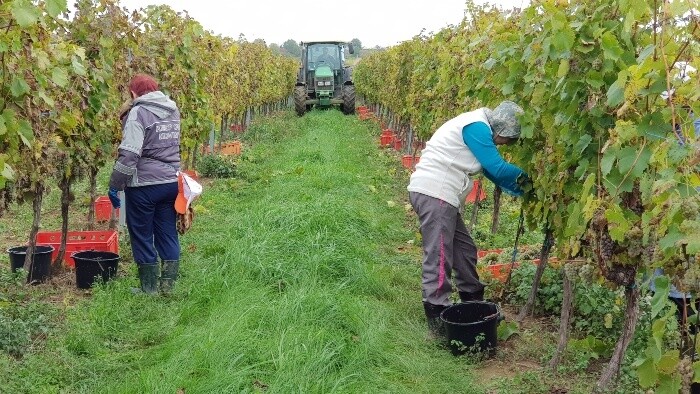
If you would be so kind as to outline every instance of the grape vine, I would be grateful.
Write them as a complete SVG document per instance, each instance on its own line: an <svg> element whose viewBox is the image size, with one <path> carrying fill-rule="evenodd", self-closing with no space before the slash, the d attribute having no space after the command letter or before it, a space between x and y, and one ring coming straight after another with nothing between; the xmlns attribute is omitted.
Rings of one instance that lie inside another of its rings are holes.
<svg viewBox="0 0 700 394"><path fill-rule="evenodd" d="M465 21L430 35L423 35L362 60L355 73L359 93L370 103L379 103L409 122L422 138L427 138L442 122L463 112L509 99L523 104L522 145L507 151L511 158L533 177L534 195L522 201L530 228L552 228L560 260L582 259L588 263L576 268L582 278L603 277L612 285L625 287L628 306L625 325L612 360L600 378L598 389L606 388L619 369L623 354L635 329L638 313L639 287L655 268L664 268L672 283L682 290L695 289L700 251L700 213L699 209L700 168L691 114L700 114L700 74L685 80L677 76L684 63L700 69L700 22L698 1L542 0L522 10L505 11L468 2ZM677 365L682 358L649 353L657 377L652 381L640 378L641 387L665 390L681 383L680 374L659 367L660 363ZM569 272L569 280L577 276Z"/></svg>
<svg viewBox="0 0 700 394"><path fill-rule="evenodd" d="M160 83L161 88L177 102L182 116L182 151L184 166L194 166L196 148L212 130L218 116L235 116L249 108L280 102L291 94L297 67L294 60L277 55L264 46L236 41L210 33L185 13L177 12L166 6L154 6L130 12L120 7L118 0L77 0L72 18L68 13L66 0L11 0L0 3L0 160L0 216L14 202L32 201L34 213L25 266L29 271L36 235L40 226L42 201L45 191L57 184L62 191L63 234L67 233L68 207L73 200L72 185L81 176L89 175L93 201L96 196L96 171L110 161L121 137L117 109L128 96L125 87L132 75L139 72L151 73Z"/></svg>

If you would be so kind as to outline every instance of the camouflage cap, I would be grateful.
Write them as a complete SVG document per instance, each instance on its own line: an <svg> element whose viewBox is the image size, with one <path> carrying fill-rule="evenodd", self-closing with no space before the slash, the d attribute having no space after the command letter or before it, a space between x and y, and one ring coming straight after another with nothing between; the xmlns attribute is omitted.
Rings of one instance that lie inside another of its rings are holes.
<svg viewBox="0 0 700 394"><path fill-rule="evenodd" d="M523 109L512 101L504 101L493 110L485 109L486 116L493 131L494 135L509 138L515 139L519 138L521 128L517 116L524 113Z"/></svg>

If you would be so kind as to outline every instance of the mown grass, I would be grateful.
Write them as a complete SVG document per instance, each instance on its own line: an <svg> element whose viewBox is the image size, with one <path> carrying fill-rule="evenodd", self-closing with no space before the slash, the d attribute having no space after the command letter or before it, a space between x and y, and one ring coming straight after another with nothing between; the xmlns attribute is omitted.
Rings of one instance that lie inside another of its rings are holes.
<svg viewBox="0 0 700 394"><path fill-rule="evenodd" d="M3 356L0 369L6 378L0 385L1 392L47 392L172 393L181 388L188 393L236 392L413 392L482 391L474 386L469 366L427 339L420 305L419 262L404 250L407 240L413 239L415 230L406 225L404 179L394 171L388 171L390 158L378 151L369 129L358 121L333 112L313 112L298 120L286 115L257 126L248 138L250 148L239 161L239 179L212 183L198 204L196 224L183 239L183 274L173 298L152 298L132 296L128 288L136 283L133 275L95 290L91 300L70 308L60 331L50 337L43 348L25 354L21 360Z"/></svg>

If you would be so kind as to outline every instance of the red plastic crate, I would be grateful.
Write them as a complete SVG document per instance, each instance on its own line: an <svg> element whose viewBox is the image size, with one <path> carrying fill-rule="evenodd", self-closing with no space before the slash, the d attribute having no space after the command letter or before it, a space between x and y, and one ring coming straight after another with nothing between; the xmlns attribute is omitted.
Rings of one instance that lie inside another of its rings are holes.
<svg viewBox="0 0 700 394"><path fill-rule="evenodd" d="M106 222L110 220L112 205L110 200L108 196L101 196L96 199L94 203L95 213L95 218L97 222ZM115 216L118 217L119 215L119 209L116 209Z"/></svg>
<svg viewBox="0 0 700 394"><path fill-rule="evenodd" d="M394 138L390 135L381 135L380 138L380 145L383 146L390 146L392 143L392 139Z"/></svg>
<svg viewBox="0 0 700 394"><path fill-rule="evenodd" d="M399 137L398 135L394 134L393 139L393 149L397 151L400 151L402 148L402 141Z"/></svg>
<svg viewBox="0 0 700 394"><path fill-rule="evenodd" d="M418 158L411 155L403 155L402 158L402 166L407 169L411 169L414 167L418 160L417 161Z"/></svg>
<svg viewBox="0 0 700 394"><path fill-rule="evenodd" d="M511 263L497 264L487 266L487 268L491 273L494 278L503 283L505 282L512 266L512 268L517 268L520 263L516 262L511 265Z"/></svg>
<svg viewBox="0 0 700 394"><path fill-rule="evenodd" d="M503 252L503 249L488 249L486 250L479 250L477 253L477 257L480 259L484 257L489 254L493 253L500 254Z"/></svg>
<svg viewBox="0 0 700 394"><path fill-rule="evenodd" d="M93 250L119 253L118 231L114 230L109 230L105 231L82 231L68 232L64 260L64 265L70 267L74 267L74 262L70 254L79 251ZM57 256L61 241L61 232L38 232L35 243L43 245L50 245L54 247L54 251L52 254L52 262Z"/></svg>

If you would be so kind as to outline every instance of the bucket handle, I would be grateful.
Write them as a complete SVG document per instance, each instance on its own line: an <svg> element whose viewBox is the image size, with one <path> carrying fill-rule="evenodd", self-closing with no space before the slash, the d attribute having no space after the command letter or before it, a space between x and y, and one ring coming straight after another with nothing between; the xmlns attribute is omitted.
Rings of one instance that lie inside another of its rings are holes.
<svg viewBox="0 0 700 394"><path fill-rule="evenodd" d="M75 254L83 252L94 252L97 250L93 249L88 249L90 250L79 250L75 251L70 254L70 257L74 258Z"/></svg>
<svg viewBox="0 0 700 394"><path fill-rule="evenodd" d="M496 307L496 312L493 314L486 317L487 318L489 318L495 315L496 317L497 323L501 323L500 322L505 320L505 316L502 312L500 305L495 302L493 302L489 300L484 300L491 303L495 305Z"/></svg>

